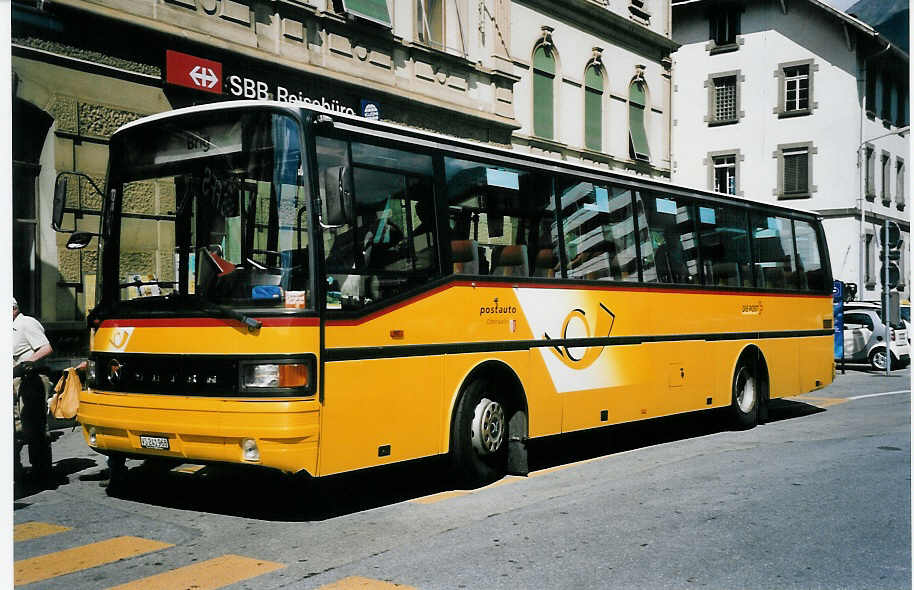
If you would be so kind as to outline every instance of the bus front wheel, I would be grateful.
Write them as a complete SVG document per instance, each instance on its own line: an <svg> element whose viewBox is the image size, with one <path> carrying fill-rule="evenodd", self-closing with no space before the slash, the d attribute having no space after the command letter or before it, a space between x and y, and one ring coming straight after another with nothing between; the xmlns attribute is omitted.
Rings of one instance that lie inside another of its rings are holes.
<svg viewBox="0 0 914 590"><path fill-rule="evenodd" d="M748 360L741 360L734 375L732 391L731 414L736 426L740 428L750 428L757 424L761 389L756 368Z"/></svg>
<svg viewBox="0 0 914 590"><path fill-rule="evenodd" d="M473 486L485 484L500 478L506 473L508 452L508 411L503 398L496 393L491 383L483 380L476 380L469 384L461 398L455 415L451 446L452 464L459 482Z"/></svg>

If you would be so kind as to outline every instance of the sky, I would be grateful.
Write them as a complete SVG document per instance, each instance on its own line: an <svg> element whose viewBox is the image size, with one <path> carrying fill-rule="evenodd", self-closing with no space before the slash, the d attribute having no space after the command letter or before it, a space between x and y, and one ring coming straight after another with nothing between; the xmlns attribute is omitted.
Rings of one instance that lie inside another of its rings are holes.
<svg viewBox="0 0 914 590"><path fill-rule="evenodd" d="M826 3L835 8L844 11L856 2L858 0L825 0Z"/></svg>

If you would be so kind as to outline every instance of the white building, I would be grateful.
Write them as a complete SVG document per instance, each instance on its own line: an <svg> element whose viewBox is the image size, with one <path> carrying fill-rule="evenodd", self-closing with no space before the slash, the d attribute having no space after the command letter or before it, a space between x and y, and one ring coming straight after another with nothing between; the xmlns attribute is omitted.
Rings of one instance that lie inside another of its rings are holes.
<svg viewBox="0 0 914 590"><path fill-rule="evenodd" d="M682 45L673 55L673 180L677 183L736 194L760 202L778 202L817 212L824 217L834 278L858 284L860 299L879 299L881 292L878 231L885 219L899 222L906 245L910 230L906 177L909 155L908 120L908 56L881 37L872 27L817 0L717 2L709 0L687 0L673 4L674 40ZM899 262L903 298L910 298L910 265L907 245Z"/></svg>

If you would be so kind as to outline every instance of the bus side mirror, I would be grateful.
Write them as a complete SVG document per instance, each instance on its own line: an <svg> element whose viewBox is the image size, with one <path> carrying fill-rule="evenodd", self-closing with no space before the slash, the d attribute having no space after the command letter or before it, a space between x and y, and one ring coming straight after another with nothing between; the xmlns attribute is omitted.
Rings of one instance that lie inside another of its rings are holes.
<svg viewBox="0 0 914 590"><path fill-rule="evenodd" d="M66 206L68 183L68 177L71 176L83 177L104 201L104 193L89 176L81 172L69 171L63 171L58 174L55 184L52 213L52 218L51 225L54 230L60 232L75 232L75 223L73 229L66 229L62 228L63 218L65 212Z"/></svg>
<svg viewBox="0 0 914 590"><path fill-rule="evenodd" d="M52 229L59 232L62 231L62 225L68 186L68 179L66 175L59 175L56 181L53 201L52 224Z"/></svg>
<svg viewBox="0 0 914 590"><path fill-rule="evenodd" d="M325 170L325 211L323 217L324 224L331 227L344 225L352 219L353 199L352 194L351 177L348 167L344 166L330 167Z"/></svg>
<svg viewBox="0 0 914 590"><path fill-rule="evenodd" d="M84 248L91 242L91 240L96 234L88 232L74 232L67 241L66 248L70 250L76 250Z"/></svg>

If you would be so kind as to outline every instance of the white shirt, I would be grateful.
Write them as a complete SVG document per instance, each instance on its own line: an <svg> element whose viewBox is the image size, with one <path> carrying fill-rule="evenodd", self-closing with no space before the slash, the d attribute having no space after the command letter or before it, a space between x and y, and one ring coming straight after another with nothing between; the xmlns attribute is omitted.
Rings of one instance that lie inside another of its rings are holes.
<svg viewBox="0 0 914 590"><path fill-rule="evenodd" d="M43 328L39 321L34 318L20 313L15 318L12 323L13 336L12 343L13 362L14 366L26 357L43 346L49 344Z"/></svg>

